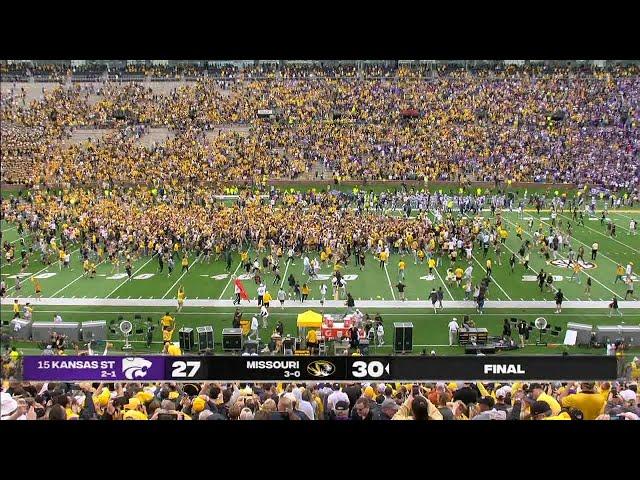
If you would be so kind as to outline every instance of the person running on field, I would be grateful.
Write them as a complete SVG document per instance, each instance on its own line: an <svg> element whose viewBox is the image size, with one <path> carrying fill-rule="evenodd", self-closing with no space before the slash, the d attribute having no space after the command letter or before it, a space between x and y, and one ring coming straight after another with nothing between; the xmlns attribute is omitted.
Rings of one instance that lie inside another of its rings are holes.
<svg viewBox="0 0 640 480"><path fill-rule="evenodd" d="M434 310L434 314L435 312L436 314L437 310L436 304L438 299L438 295L434 287L432 290L429 295L429 297L431 300L432 306Z"/></svg>
<svg viewBox="0 0 640 480"><path fill-rule="evenodd" d="M177 293L177 300L178 306L177 311L179 312L182 310L186 296L186 294L183 286L181 284L180 286Z"/></svg>
<svg viewBox="0 0 640 480"><path fill-rule="evenodd" d="M609 317L611 317L613 312L617 313L620 317L622 314L619 310L618 304L618 300L616 296L614 296L611 303L609 305Z"/></svg>
<svg viewBox="0 0 640 480"><path fill-rule="evenodd" d="M631 276L627 276L625 282L627 286L627 289L625 295L624 300L627 300L628 296L630 295L633 300L635 300L634 293L634 284L633 280Z"/></svg>

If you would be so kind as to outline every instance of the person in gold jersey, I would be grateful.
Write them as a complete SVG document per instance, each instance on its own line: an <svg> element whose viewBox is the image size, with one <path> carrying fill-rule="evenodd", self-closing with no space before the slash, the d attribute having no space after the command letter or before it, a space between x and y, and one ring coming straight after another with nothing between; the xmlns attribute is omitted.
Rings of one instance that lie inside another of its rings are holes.
<svg viewBox="0 0 640 480"><path fill-rule="evenodd" d="M179 312L182 310L186 296L186 294L183 286L181 284L180 286L177 293L177 298L178 306L177 311Z"/></svg>

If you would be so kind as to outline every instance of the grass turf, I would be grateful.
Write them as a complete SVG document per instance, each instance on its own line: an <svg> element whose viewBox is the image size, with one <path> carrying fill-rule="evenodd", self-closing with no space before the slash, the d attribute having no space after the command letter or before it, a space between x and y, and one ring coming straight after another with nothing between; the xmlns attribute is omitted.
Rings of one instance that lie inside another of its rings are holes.
<svg viewBox="0 0 640 480"><path fill-rule="evenodd" d="M106 263L98 266L98 278L83 278L78 251L73 254L71 270L59 270L57 263L45 269L35 257L27 271L33 274L49 276L41 279L44 297L93 298L175 298L178 285L184 284L188 299L227 299L233 296L232 285L221 260L207 263L192 256L190 272L182 275L178 266L171 276L158 273L157 259L141 258L134 262L134 276L143 276L130 282L114 276L112 266ZM565 309L561 315L554 315L552 310L532 309L488 310L481 317L472 310L457 309L434 314L425 302L425 310L405 309L379 310L385 321L385 346L374 353L390 353L393 334L392 323L396 321L412 321L414 325L414 353L434 350L438 354L463 354L463 347L449 347L446 324L454 316L460 318L466 313L471 314L478 324L488 328L490 335L500 335L504 317L523 317L529 322L542 314L553 325L565 327L568 320L596 325L640 324L640 310L625 310L623 318L609 318L604 310ZM593 268L585 272L593 278L591 300L609 300L614 294L622 298L626 289L621 282L614 284L616 264L631 261L638 265L640 238L627 235L628 221L636 214L611 211L610 216L618 226L618 238L611 238L599 221L585 220L584 228L562 215L559 219L574 224L574 250L581 245L585 248L585 258L590 259L590 244L597 240L600 244L600 252ZM526 224L513 213L504 213L505 226L510 233L502 259L502 266L496 264L492 249L489 254L494 260L493 277L488 300L553 300L554 292L540 292L535 282L522 282L523 275L535 275L540 268L565 277L555 285L562 289L567 300L588 300L584 291L585 273L581 285L568 281L569 270L548 264L535 251L531 251L530 270L526 272L521 264L511 273L507 258L520 247L521 241L515 237L515 223ZM347 283L357 303L361 299L392 299L399 294L393 287L397 282L399 255L393 254L385 271L372 256L368 254L365 270L361 271L352 262L343 269L344 275L358 275ZM65 321L114 320L121 315L130 320L137 313L156 322L166 309L159 307L67 307L39 306L35 304L34 320L47 322L58 311ZM433 281L422 279L427 273L426 263L414 265L412 256L406 255L407 268L405 282L407 299L426 299L431 288L442 286L445 291L445 300L461 300L465 294L459 286L445 286L443 281L450 260L445 259ZM232 309L186 307L178 316L178 328L185 326L213 325L216 333L216 351L220 351L220 330L231 325ZM288 301L284 311L273 301L268 331L260 331L265 340L278 319L283 321L286 333L297 334L295 320L301 304ZM542 354L569 352L603 354L603 351L574 347L552 346L544 347L533 344L515 353ZM15 294L11 277L19 271L18 261L2 266L3 279L8 277L8 299ZM281 265L285 289L289 272L302 281L302 262L298 257L289 267ZM474 248L474 283L482 279L485 260L479 250ZM534 229L541 225L546 234L549 228L548 212L526 212L534 218ZM16 229L2 222L3 239L20 245ZM20 296L33 296L33 284L25 280ZM33 344L17 342L17 346L27 353L38 353ZM251 297L256 296L256 285L251 279L243 281ZM312 281L310 299L319 299L319 281ZM231 272L240 274L238 253L234 253ZM3 306L1 310L2 321L10 320L11 306ZM270 274L265 279L274 297L277 289ZM253 307L243 307L245 317L258 311L254 301ZM562 332L560 337L547 337L547 342L555 344L562 343ZM138 351L147 351L139 337L134 345ZM326 266L320 273L328 276L332 269ZM161 344L151 346L150 352L158 352ZM530 342L535 342L537 332L533 331ZM160 333L156 332L154 342L160 342ZM122 345L115 335L116 350ZM466 268L466 259L457 263ZM530 231L523 236L532 240Z"/></svg>

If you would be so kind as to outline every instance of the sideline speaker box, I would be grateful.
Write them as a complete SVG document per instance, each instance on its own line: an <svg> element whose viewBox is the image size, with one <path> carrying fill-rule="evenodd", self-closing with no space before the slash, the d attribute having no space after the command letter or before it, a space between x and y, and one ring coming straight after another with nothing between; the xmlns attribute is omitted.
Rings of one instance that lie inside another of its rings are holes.
<svg viewBox="0 0 640 480"><path fill-rule="evenodd" d="M179 346L182 351L192 351L194 344L194 333L193 328L184 327L179 330Z"/></svg>
<svg viewBox="0 0 640 480"><path fill-rule="evenodd" d="M73 342L80 342L80 323L76 322L64 322L60 323L48 322L34 322L32 326L32 337L34 341L50 341L53 332L66 336L68 341Z"/></svg>
<svg viewBox="0 0 640 480"><path fill-rule="evenodd" d="M82 334L82 339L84 342L95 341L107 341L106 325L106 321L91 321L89 322L82 322L82 326L81 330Z"/></svg>
<svg viewBox="0 0 640 480"><path fill-rule="evenodd" d="M198 337L199 351L201 352L214 349L214 332L212 326L203 326L201 327L197 327L196 330Z"/></svg>
<svg viewBox="0 0 640 480"><path fill-rule="evenodd" d="M406 353L412 351L413 343L413 324L410 322L395 322L394 325L394 353Z"/></svg>
<svg viewBox="0 0 640 480"><path fill-rule="evenodd" d="M223 351L238 351L242 350L243 345L242 338L242 329L238 328L226 328L222 330L222 337Z"/></svg>
<svg viewBox="0 0 640 480"><path fill-rule="evenodd" d="M32 327L33 321L28 321L20 318L16 318L11 320L9 328L9 334L15 339L26 340L30 340L32 335Z"/></svg>

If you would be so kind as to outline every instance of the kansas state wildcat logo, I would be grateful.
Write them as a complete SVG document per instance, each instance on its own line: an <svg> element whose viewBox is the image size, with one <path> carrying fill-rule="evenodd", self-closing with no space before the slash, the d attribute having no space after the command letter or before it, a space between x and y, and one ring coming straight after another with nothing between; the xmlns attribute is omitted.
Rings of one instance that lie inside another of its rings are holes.
<svg viewBox="0 0 640 480"><path fill-rule="evenodd" d="M143 358L138 358L131 357L123 359L122 368L124 374L127 379L132 380L138 378L142 378L146 376L148 369L152 366L152 362L147 360Z"/></svg>
<svg viewBox="0 0 640 480"><path fill-rule="evenodd" d="M551 265L561 268L566 268L573 269L573 262L570 263L567 259L557 259L550 262ZM598 266L594 263L580 260L578 263L585 270L593 269Z"/></svg>

